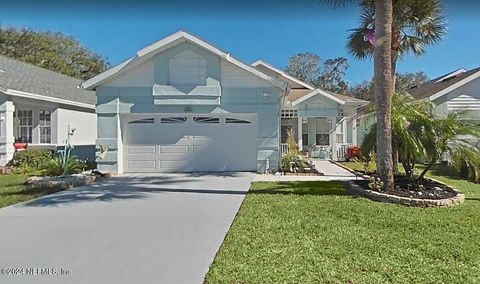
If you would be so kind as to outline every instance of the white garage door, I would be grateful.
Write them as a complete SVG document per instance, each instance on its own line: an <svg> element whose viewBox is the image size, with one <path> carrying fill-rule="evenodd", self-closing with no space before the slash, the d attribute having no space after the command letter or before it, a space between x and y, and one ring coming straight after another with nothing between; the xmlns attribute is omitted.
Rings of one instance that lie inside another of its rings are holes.
<svg viewBox="0 0 480 284"><path fill-rule="evenodd" d="M124 172L184 172L207 171L256 171L257 149L257 120L256 115L228 115L197 114L193 115L160 115L126 116L123 123L124 159Z"/></svg>

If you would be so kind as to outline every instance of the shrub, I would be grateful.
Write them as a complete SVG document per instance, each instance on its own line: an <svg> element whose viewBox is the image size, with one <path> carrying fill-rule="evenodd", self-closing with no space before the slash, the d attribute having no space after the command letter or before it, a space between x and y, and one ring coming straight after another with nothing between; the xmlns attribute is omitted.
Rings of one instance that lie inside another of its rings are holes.
<svg viewBox="0 0 480 284"><path fill-rule="evenodd" d="M48 162L44 166L43 170L43 174L47 176L60 176L64 175L64 166L66 166L67 174L80 173L86 166L85 162L80 161L73 156L68 157L65 162L62 156L58 155L53 158Z"/></svg>
<svg viewBox="0 0 480 284"><path fill-rule="evenodd" d="M347 161L350 161L354 159L355 158L360 158L361 154L361 151L359 147L357 146L349 146L346 150L346 152L345 157Z"/></svg>
<svg viewBox="0 0 480 284"><path fill-rule="evenodd" d="M7 164L14 167L16 172L19 173L26 174L38 171L46 163L52 158L52 153L50 150L38 149L31 149L23 151L15 152L13 159Z"/></svg>
<svg viewBox="0 0 480 284"><path fill-rule="evenodd" d="M364 173L367 174L371 174L376 173L377 169L376 156L376 154L373 150L369 152L369 154L363 157L359 158L356 157L351 160L357 165L355 168L362 168Z"/></svg>
<svg viewBox="0 0 480 284"><path fill-rule="evenodd" d="M287 152L282 158L281 162L281 166L283 171L303 172L305 168L310 167L309 163L299 150L298 146L294 139L293 130L289 130L288 134L287 143L288 147Z"/></svg>

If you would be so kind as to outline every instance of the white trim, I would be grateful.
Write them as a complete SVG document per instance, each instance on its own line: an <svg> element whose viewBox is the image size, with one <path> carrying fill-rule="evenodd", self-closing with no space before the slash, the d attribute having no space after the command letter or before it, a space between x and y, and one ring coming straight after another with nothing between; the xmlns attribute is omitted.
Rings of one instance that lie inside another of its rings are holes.
<svg viewBox="0 0 480 284"><path fill-rule="evenodd" d="M435 100L444 95L468 83L479 77L480 77L480 71L477 71L477 72L452 85L440 91L429 96L429 100L431 101Z"/></svg>
<svg viewBox="0 0 480 284"><path fill-rule="evenodd" d="M439 82L448 78L450 78L459 74L467 72L467 70L463 68L459 68L461 69L456 70L445 75L436 80L435 82Z"/></svg>
<svg viewBox="0 0 480 284"><path fill-rule="evenodd" d="M93 90L107 79L110 79L124 71L137 65L165 49L167 49L186 41L189 41L203 48L208 50L221 58L261 78L274 86L283 90L287 88L287 84L280 80L271 77L245 64L234 58L229 54L221 50L193 35L181 30L136 52L135 56L104 72L84 82L80 86L84 89L89 90Z"/></svg>
<svg viewBox="0 0 480 284"><path fill-rule="evenodd" d="M75 106L92 109L95 109L95 105L94 105L62 99L46 96L36 94L32 93L15 90L9 89L7 89L4 93L8 95L25 98L34 99L51 102L70 105Z"/></svg>
<svg viewBox="0 0 480 284"><path fill-rule="evenodd" d="M284 77L308 89L312 90L316 89L314 87L280 70L265 62L261 60L258 60L251 65L255 67L256 67L259 65L261 65L267 68Z"/></svg>
<svg viewBox="0 0 480 284"><path fill-rule="evenodd" d="M346 102L326 92L319 89L316 89L311 92L307 94L292 102L292 106L294 106L319 94L324 96L342 105L344 105Z"/></svg>

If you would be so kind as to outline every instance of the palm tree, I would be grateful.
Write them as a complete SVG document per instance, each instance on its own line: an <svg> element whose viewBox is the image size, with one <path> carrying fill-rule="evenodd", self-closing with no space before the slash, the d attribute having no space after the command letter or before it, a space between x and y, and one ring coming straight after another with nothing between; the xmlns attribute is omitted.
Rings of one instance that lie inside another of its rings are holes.
<svg viewBox="0 0 480 284"><path fill-rule="evenodd" d="M394 178L393 161L391 120L392 108L392 99L395 84L392 78L392 61L390 60L392 52L391 48L392 42L393 6L392 0L375 0L374 11L375 15L375 33L377 38L374 45L374 90L376 99L377 133L376 137L377 145L377 169L379 176L383 183L385 190L394 190Z"/></svg>
<svg viewBox="0 0 480 284"><path fill-rule="evenodd" d="M423 101L416 101L410 96L406 94L396 94L393 99L392 116L392 136L393 144L399 154L399 159L403 166L406 174L411 183L417 182L423 179L425 175L432 166L446 156L452 161L455 168L460 169L463 165L471 169L475 178L479 180L480 168L480 129L474 124L467 120L461 119L458 114L450 114L443 118L439 118L434 116L431 111L431 103ZM376 128L372 128L372 132L368 133L361 148L366 152L375 147ZM415 164L421 159L427 159L428 165L415 180Z"/></svg>
<svg viewBox="0 0 480 284"><path fill-rule="evenodd" d="M461 118L459 114L455 113L450 113L445 117L440 119L434 120L432 126L435 132L435 136L425 141L424 145L429 163L419 176L418 180L422 179L431 167L445 156L450 158L455 168L460 171L465 166L473 171L473 176L477 182L480 178L480 130L478 126L471 121Z"/></svg>
<svg viewBox="0 0 480 284"><path fill-rule="evenodd" d="M419 157L425 157L427 153L425 145L436 138L433 129L433 118L430 114L429 109L429 103L423 102L415 102L413 98L406 94L397 94L393 97L392 104L392 145L399 154L399 159L403 166L408 179L413 182L415 170L415 165ZM362 146L363 152L368 152L378 145L378 135L376 127L372 127L372 131L368 133Z"/></svg>
<svg viewBox="0 0 480 284"><path fill-rule="evenodd" d="M377 120L376 142L377 146L377 159L378 173L384 184L385 189L394 190L394 168L392 144L392 119L391 115L392 107L392 99L394 91L397 60L409 52L419 55L425 53L425 47L438 41L442 38L446 30L445 19L441 14L441 6L438 0L334 0L327 0L331 5L340 6L358 2L361 9L361 24L359 28L353 29L348 41L347 47L353 56L360 59L374 55L374 87Z"/></svg>
<svg viewBox="0 0 480 284"><path fill-rule="evenodd" d="M442 15L442 8L440 0L393 0L393 17L391 39L392 37L391 48L392 76L396 76L396 62L410 52L419 57L426 52L426 47L440 41L446 33L446 17ZM359 59L364 59L370 57L374 54L374 48L372 44L377 34L376 28L375 10L377 1L371 0L362 0L360 3L361 14L359 27L352 29L348 39L347 48L352 56Z"/></svg>

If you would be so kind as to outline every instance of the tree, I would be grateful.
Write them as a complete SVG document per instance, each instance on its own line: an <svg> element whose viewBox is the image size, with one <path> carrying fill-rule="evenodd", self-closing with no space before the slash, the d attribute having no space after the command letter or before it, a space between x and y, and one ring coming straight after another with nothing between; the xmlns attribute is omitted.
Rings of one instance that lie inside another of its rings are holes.
<svg viewBox="0 0 480 284"><path fill-rule="evenodd" d="M60 33L37 31L30 29L0 28L0 54L9 57L63 74L80 79L88 79L104 71L110 66L107 60L100 55L95 53L89 49L82 46L78 40Z"/></svg>
<svg viewBox="0 0 480 284"><path fill-rule="evenodd" d="M377 164L379 177L382 181L385 190L394 190L394 173L392 143L391 116L391 112L392 98L394 90L394 85L392 74L391 50L392 34L393 9L392 0L376 0L374 12L375 18L375 30L376 38L374 46L374 90L377 109L376 113L377 125L377 135L376 139L377 143Z"/></svg>
<svg viewBox="0 0 480 284"><path fill-rule="evenodd" d="M348 62L346 58L341 57L325 60L322 65L321 57L311 52L306 52L304 53L299 53L289 58L288 65L285 69L285 72L316 88L321 88L325 90L343 94L346 94L348 90L348 84L345 80L345 74L348 67Z"/></svg>
<svg viewBox="0 0 480 284"><path fill-rule="evenodd" d="M374 91L373 80L365 80L361 82L361 83L354 86L349 89L349 92L353 97L365 100L372 102L374 102Z"/></svg>
<svg viewBox="0 0 480 284"><path fill-rule="evenodd" d="M426 52L426 47L440 41L446 33L446 19L442 14L442 8L439 0L395 0L392 7L391 48L391 54L392 74L396 75L396 62L410 52L419 57ZM375 17L376 1L372 0L365 0L360 2L361 15L359 27L352 29L348 39L347 48L352 56L359 59L364 59L373 55L375 38L379 38L375 29L376 25Z"/></svg>
<svg viewBox="0 0 480 284"><path fill-rule="evenodd" d="M344 80L348 67L349 67L347 59L343 57L339 57L332 59L327 59L323 64L323 68L322 72L315 85L325 90L331 91L336 93L345 94L348 92L348 83Z"/></svg>
<svg viewBox="0 0 480 284"><path fill-rule="evenodd" d="M422 71L414 73L409 72L403 73L397 73L395 82L396 84L395 88L396 92L406 92L413 87L423 84L429 80L428 76ZM354 97L366 100L373 102L375 98L374 97L373 79L371 80L365 80L361 82L361 83L349 88L349 93Z"/></svg>
<svg viewBox="0 0 480 284"><path fill-rule="evenodd" d="M407 92L412 88L416 86L420 85L430 80L429 79L428 77L424 72L420 71L420 72L413 73L409 72L403 73L397 73L395 82L396 84L395 88L398 93L398 91L403 92Z"/></svg>
<svg viewBox="0 0 480 284"><path fill-rule="evenodd" d="M314 86L318 78L321 74L321 60L319 56L311 52L306 52L304 53L299 53L289 57L288 64L289 65L285 68L285 72L298 79L310 85Z"/></svg>
<svg viewBox="0 0 480 284"><path fill-rule="evenodd" d="M445 117L435 117L430 111L432 103L423 101L415 101L409 94L399 94L394 95L392 113L392 135L394 148L399 152L399 159L403 166L408 179L413 183L421 181L432 166L446 156L450 157L453 164L459 171L464 165L471 169L474 178L479 179L480 167L480 129L470 121L461 119L458 114L450 114ZM374 148L376 143L376 128L374 126L365 138L362 149L367 152ZM415 176L415 167L420 158L428 161L428 165L416 179Z"/></svg>
<svg viewBox="0 0 480 284"><path fill-rule="evenodd" d="M361 10L361 23L359 28L353 29L348 41L347 47L353 56L359 58L366 58L373 54L374 62L374 89L376 101L377 117L377 158L379 175L384 184L384 189L394 190L391 127L391 106L395 83L396 61L410 51L417 55L425 53L425 47L438 41L442 38L446 30L445 19L441 14L441 8L439 0L426 0L422 1L412 0L358 0ZM327 0L336 5L344 5L357 1L349 0Z"/></svg>

